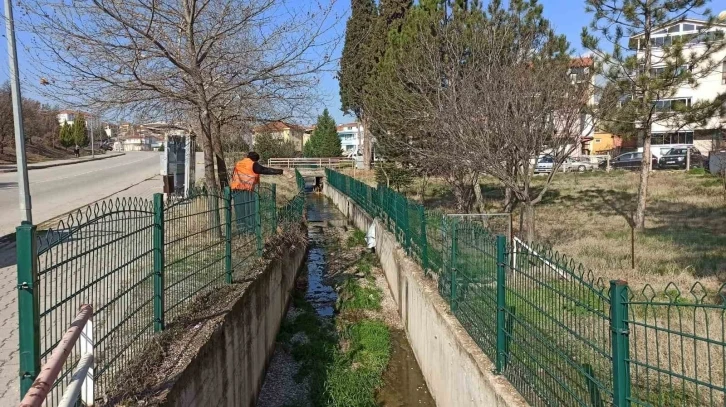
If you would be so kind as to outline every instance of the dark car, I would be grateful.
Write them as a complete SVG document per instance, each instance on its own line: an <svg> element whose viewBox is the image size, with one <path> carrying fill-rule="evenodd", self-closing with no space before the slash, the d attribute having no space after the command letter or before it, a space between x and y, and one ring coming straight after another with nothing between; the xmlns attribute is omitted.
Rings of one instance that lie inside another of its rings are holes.
<svg viewBox="0 0 726 407"><path fill-rule="evenodd" d="M690 151L690 166L693 168L704 168L705 166L706 158L701 154L699 150L694 147L678 147L670 150L663 156L659 159L659 168L686 169L687 158L686 156L689 149Z"/></svg>
<svg viewBox="0 0 726 407"><path fill-rule="evenodd" d="M641 168L643 157L643 152L633 152L631 153L626 153L613 158L610 162L611 167L615 169L633 170L637 170ZM658 162L656 158L652 157L653 168L658 168ZM608 163L604 162L600 164L600 168L605 168Z"/></svg>

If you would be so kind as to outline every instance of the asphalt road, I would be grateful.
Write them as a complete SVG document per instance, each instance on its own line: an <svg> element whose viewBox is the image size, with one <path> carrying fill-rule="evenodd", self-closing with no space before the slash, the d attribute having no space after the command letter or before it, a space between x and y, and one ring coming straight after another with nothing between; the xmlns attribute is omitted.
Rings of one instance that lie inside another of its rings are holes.
<svg viewBox="0 0 726 407"><path fill-rule="evenodd" d="M33 223L38 224L133 186L159 173L160 161L158 152L128 152L124 156L102 160L29 171L29 177L32 200ZM0 236L14 232L16 226L20 223L19 200L17 184L17 173L1 173L0 178Z"/></svg>

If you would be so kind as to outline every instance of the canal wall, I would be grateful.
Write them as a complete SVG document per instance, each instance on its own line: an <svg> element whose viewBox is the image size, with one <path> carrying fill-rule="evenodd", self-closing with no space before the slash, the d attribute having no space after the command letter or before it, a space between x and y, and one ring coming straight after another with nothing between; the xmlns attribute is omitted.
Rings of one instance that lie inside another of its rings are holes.
<svg viewBox="0 0 726 407"><path fill-rule="evenodd" d="M242 295L234 304L210 337L175 381L161 406L169 407L201 407L214 406L241 407L254 405L261 387L269 360L273 353L277 333L287 308L297 273L305 258L306 248L300 246L287 250L280 258L272 260L263 272L254 278Z"/></svg>
<svg viewBox="0 0 726 407"><path fill-rule="evenodd" d="M392 234L378 222L375 223L376 251L393 297L405 327L406 335L424 375L429 389L439 407L515 407L528 405L502 376L493 375L494 366L449 310L448 305L440 296L435 282L425 276L422 269L407 256ZM323 189L324 193L357 228L367 232L374 219L348 197L326 183Z"/></svg>

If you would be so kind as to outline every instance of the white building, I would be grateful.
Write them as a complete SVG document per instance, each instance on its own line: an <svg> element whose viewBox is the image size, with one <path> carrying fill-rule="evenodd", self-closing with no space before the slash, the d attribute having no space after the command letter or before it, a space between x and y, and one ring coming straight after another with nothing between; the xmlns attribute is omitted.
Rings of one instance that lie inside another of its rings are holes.
<svg viewBox="0 0 726 407"><path fill-rule="evenodd" d="M363 135L363 128L362 124L356 122L337 125L337 132L341 142L341 148L346 156L355 154L362 145Z"/></svg>
<svg viewBox="0 0 726 407"><path fill-rule="evenodd" d="M643 58L646 47L650 47L652 56L653 74L657 74L665 66L662 47L670 45L674 38L681 36L694 36L684 50L684 55L702 52L706 47L705 41L714 38L714 33L718 31L723 33L726 29L726 23L722 21L716 23L710 28L706 29L706 21L694 19L684 19L663 27L651 35L650 44L644 44L642 34L631 36L631 44L636 47L639 58ZM662 123L656 123L652 125L652 142L654 146L665 144L692 144L705 154L712 150L723 146L723 137L721 129L726 123L726 109L722 108L720 113L707 122L705 126L697 125L690 125L680 128ZM687 84L679 88L672 97L658 101L655 107L659 109L669 109L672 105L680 103L690 105L703 100L713 100L720 94L726 92L726 49L711 56L713 61L718 61L718 66L698 81L698 85L694 87ZM638 146L642 146L642 140L638 140Z"/></svg>

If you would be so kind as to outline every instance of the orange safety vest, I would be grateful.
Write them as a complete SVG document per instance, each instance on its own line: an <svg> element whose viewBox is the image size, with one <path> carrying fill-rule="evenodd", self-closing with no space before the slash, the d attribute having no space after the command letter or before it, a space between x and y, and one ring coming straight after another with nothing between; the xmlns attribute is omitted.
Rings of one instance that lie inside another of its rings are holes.
<svg viewBox="0 0 726 407"><path fill-rule="evenodd" d="M260 181L260 175L253 172L254 161L249 158L245 158L237 163L235 166L230 184L230 188L233 190L240 190L253 191L255 187Z"/></svg>

